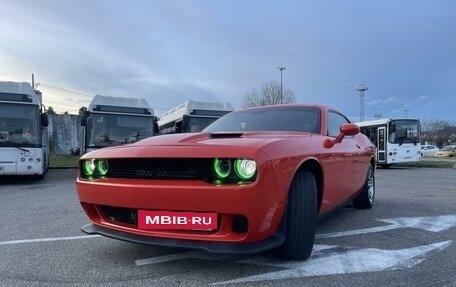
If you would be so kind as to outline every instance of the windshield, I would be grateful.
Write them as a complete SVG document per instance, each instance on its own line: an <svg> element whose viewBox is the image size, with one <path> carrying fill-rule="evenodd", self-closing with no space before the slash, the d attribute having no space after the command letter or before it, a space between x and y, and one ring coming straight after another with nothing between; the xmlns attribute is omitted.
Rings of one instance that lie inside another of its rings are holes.
<svg viewBox="0 0 456 287"><path fill-rule="evenodd" d="M153 135L153 117L110 114L101 114L93 113L88 117L87 128L87 136L88 146L99 147L103 147L111 145L129 143L134 142L149 137Z"/></svg>
<svg viewBox="0 0 456 287"><path fill-rule="evenodd" d="M0 103L0 147L40 147L41 143L41 133L39 127L39 108L37 105L15 104L10 104Z"/></svg>
<svg viewBox="0 0 456 287"><path fill-rule="evenodd" d="M390 122L389 127L389 142L392 143L402 144L405 143L413 143L415 144L420 142L419 136L420 126L419 121L415 120L396 120Z"/></svg>
<svg viewBox="0 0 456 287"><path fill-rule="evenodd" d="M204 130L204 132L220 132L253 131L295 131L315 133L320 133L320 111L318 108L308 107L269 107L267 108L262 108L252 109L235 112L230 113L222 117Z"/></svg>
<svg viewBox="0 0 456 287"><path fill-rule="evenodd" d="M445 147L439 150L442 151L451 151L456 147L452 146L449 146Z"/></svg>

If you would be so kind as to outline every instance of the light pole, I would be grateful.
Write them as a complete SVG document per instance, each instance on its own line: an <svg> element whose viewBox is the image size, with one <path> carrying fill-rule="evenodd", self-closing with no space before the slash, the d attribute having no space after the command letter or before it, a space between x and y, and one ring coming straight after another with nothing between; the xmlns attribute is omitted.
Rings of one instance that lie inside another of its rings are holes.
<svg viewBox="0 0 456 287"><path fill-rule="evenodd" d="M364 94L368 89L368 87L364 85L361 85L355 90L359 91L360 95L360 121L364 121Z"/></svg>
<svg viewBox="0 0 456 287"><path fill-rule="evenodd" d="M282 85L283 81L282 74L283 70L287 69L284 67L277 67L277 68L280 72L280 104L284 103L283 102L283 83Z"/></svg>
<svg viewBox="0 0 456 287"><path fill-rule="evenodd" d="M404 109L404 117L407 118L407 113L408 109Z"/></svg>

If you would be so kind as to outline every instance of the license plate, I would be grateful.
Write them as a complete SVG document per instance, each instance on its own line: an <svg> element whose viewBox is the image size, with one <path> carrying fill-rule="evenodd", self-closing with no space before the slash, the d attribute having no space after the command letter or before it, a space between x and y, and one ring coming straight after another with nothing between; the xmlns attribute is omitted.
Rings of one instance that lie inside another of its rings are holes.
<svg viewBox="0 0 456 287"><path fill-rule="evenodd" d="M217 213L208 213L186 212L155 211L139 210L138 213L138 229L146 229L150 230L155 229L170 229L193 230L208 230L217 229Z"/></svg>

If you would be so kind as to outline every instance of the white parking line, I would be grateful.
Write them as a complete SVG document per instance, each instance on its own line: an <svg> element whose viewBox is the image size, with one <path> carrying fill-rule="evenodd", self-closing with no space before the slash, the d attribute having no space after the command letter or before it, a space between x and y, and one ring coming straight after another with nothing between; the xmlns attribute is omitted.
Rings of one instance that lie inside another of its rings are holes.
<svg viewBox="0 0 456 287"><path fill-rule="evenodd" d="M411 228L424 230L434 232L440 232L452 228L456 226L456 215L441 215L443 216L419 217L408 217L388 219L377 219L377 221L389 223L389 225L375 227L362 229L330 233L321 234L317 234L316 237L317 239L338 237L356 235L380 232L397 229L407 228Z"/></svg>
<svg viewBox="0 0 456 287"><path fill-rule="evenodd" d="M84 235L82 236L61 237L45 238L32 239L16 240L4 241L0 241L0 246L3 245L10 245L19 244L30 243L43 242L64 241L72 240L85 239L95 238L102 237L99 235Z"/></svg>

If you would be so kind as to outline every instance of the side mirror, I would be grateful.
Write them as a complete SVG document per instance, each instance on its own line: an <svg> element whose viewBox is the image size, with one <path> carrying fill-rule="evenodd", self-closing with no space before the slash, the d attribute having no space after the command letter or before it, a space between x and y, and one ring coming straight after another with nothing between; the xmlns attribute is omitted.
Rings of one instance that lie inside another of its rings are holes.
<svg viewBox="0 0 456 287"><path fill-rule="evenodd" d="M153 127L154 131L154 135L159 135L159 126L157 121L155 120L154 119Z"/></svg>
<svg viewBox="0 0 456 287"><path fill-rule="evenodd" d="M185 133L189 132L190 127L189 126L190 119L188 115L184 115L183 118L181 128L181 132L183 133Z"/></svg>
<svg viewBox="0 0 456 287"><path fill-rule="evenodd" d="M360 133L360 128L355 124L348 123L346 124L341 125L340 130L340 132L344 134L346 136L352 136L357 134Z"/></svg>
<svg viewBox="0 0 456 287"><path fill-rule="evenodd" d="M340 143L341 143L345 136L353 136L359 133L360 132L360 128L355 124L349 123L345 123L347 124L342 124L340 127L340 132L338 136L333 140L327 139L324 142L324 147L327 148L332 148L335 144Z"/></svg>
<svg viewBox="0 0 456 287"><path fill-rule="evenodd" d="M43 127L47 127L49 123L49 121L48 114L46 113L42 113L41 116L40 121L41 119L41 124Z"/></svg>
<svg viewBox="0 0 456 287"><path fill-rule="evenodd" d="M86 111L81 115L81 126L87 126L87 119L89 115L89 113L90 112Z"/></svg>
<svg viewBox="0 0 456 287"><path fill-rule="evenodd" d="M395 123L391 123L389 128L390 132L395 132L396 130L396 124Z"/></svg>

